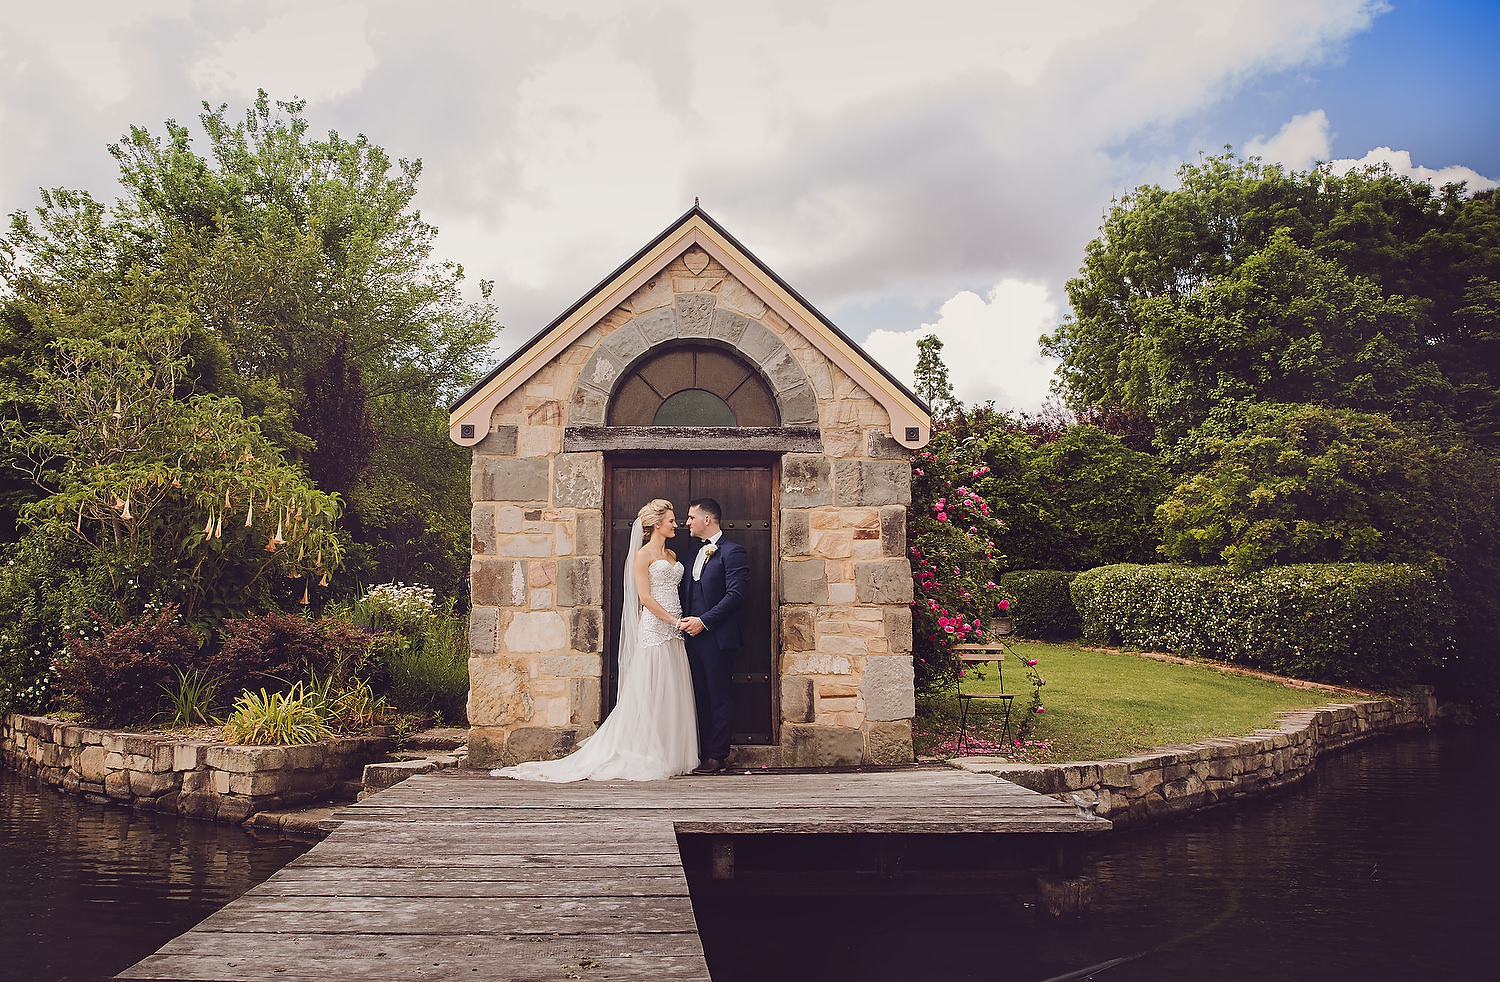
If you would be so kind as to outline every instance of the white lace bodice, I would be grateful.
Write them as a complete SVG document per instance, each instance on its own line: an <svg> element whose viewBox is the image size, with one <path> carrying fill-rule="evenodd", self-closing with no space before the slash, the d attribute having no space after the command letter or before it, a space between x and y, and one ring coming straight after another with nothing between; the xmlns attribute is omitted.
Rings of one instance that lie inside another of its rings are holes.
<svg viewBox="0 0 1500 982"><path fill-rule="evenodd" d="M680 618L682 605L677 589L685 570L681 563L671 563L664 559L658 559L649 564L648 573L652 597L668 612ZM640 615L638 643L641 648L663 644L682 636L673 625L661 620L648 609L643 608Z"/></svg>

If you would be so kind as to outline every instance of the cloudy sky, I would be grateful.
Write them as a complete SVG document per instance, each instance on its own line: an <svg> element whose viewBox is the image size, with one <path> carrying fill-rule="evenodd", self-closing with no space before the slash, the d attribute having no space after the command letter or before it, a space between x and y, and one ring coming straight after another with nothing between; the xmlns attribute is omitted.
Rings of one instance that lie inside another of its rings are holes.
<svg viewBox="0 0 1500 982"><path fill-rule="evenodd" d="M873 0L436 2L111 0L102 2L0 0L0 211L34 206L39 186L83 187L109 197L117 175L105 146L139 123L161 134L163 119L194 120L204 99L240 113L261 87L275 98L305 97L313 129L365 134L396 156L424 160L419 208L440 229L439 250L478 278L491 278L505 325L499 355L522 343L700 198L705 209L895 373L910 378L916 337L937 331L960 399L1035 410L1052 374L1035 341L1066 313L1064 289L1111 198L1145 182L1169 183L1180 161L1229 145L1301 168L1316 160L1383 161L1412 176L1489 188L1500 176L1500 5L1482 0L954 0L941 4Z"/></svg>

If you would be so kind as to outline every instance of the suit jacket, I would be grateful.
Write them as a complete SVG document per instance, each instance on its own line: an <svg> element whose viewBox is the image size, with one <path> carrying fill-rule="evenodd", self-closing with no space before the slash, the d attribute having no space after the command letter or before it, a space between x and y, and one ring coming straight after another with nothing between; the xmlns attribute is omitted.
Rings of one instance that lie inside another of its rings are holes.
<svg viewBox="0 0 1500 982"><path fill-rule="evenodd" d="M698 549L686 562L686 570L680 585L684 611L700 618L721 649L730 650L740 648L741 642L738 613L748 595L749 579L748 555L744 547L721 535L716 553L706 560L699 581L695 582L691 576ZM692 599L695 586L699 589L700 602ZM694 540L700 543L699 550L707 544L701 540Z"/></svg>

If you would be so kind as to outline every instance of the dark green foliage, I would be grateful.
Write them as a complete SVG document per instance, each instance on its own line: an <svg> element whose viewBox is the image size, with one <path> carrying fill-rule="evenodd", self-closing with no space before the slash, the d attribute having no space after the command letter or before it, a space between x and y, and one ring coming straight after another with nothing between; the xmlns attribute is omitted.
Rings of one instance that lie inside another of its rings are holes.
<svg viewBox="0 0 1500 982"><path fill-rule="evenodd" d="M372 636L336 616L315 619L273 612L225 620L220 651L199 663L206 672L223 678L222 693L231 701L239 692L265 688L272 692L285 692L296 682L314 677L340 684L360 672L364 665L372 643Z"/></svg>
<svg viewBox="0 0 1500 982"><path fill-rule="evenodd" d="M392 705L402 712L438 715L446 725L467 726L467 701L469 689L468 638L464 619L453 615L453 602L449 603L406 636L393 634L383 636L380 658L389 679L389 698Z"/></svg>
<svg viewBox="0 0 1500 982"><path fill-rule="evenodd" d="M1013 613L1016 634L1023 638L1053 640L1073 640L1081 635L1081 620L1071 598L1070 585L1077 572L1030 569L1007 572L998 581L1003 592L1014 598Z"/></svg>
<svg viewBox="0 0 1500 982"><path fill-rule="evenodd" d="M102 616L94 616L92 624L67 633L67 652L57 665L58 685L64 704L81 712L87 721L112 728L147 722L156 716L183 673L191 666L203 638L178 620L176 606L169 605L156 611L149 611L135 621L116 626Z"/></svg>
<svg viewBox="0 0 1500 982"><path fill-rule="evenodd" d="M1169 447L1205 418L1217 400L1312 401L1435 422L1454 421L1484 442L1500 439L1500 362L1493 297L1500 263L1500 223L1492 190L1466 197L1457 186L1440 189L1377 169L1336 175L1326 168L1300 174L1225 155L1182 166L1177 189L1143 186L1110 209L1100 237L1089 244L1079 277L1068 284L1073 317L1043 342L1048 351L1063 360L1062 378L1073 408L1150 412L1159 445Z"/></svg>
<svg viewBox="0 0 1500 982"><path fill-rule="evenodd" d="M79 562L76 548L35 535L5 548L0 569L0 712L40 712L49 709L55 700L56 679L53 667L67 652L67 636L94 629L93 611L112 621L123 619L107 578L101 571L88 569Z"/></svg>
<svg viewBox="0 0 1500 982"><path fill-rule="evenodd" d="M298 420L298 429L316 443L305 456L308 472L321 489L346 496L356 480L369 465L375 446L376 435L360 369L349 360L349 340L347 335L338 339L332 352L322 366L307 375L304 382L305 398Z"/></svg>
<svg viewBox="0 0 1500 982"><path fill-rule="evenodd" d="M1170 487L1166 470L1149 454L1131 448L1120 439L1093 425L1041 426L1033 419L978 407L955 416L943 432L977 462L966 476L968 485L979 493L1007 528L995 538L1010 564L1024 568L1086 568L1112 562L1153 560L1160 540L1155 512Z"/></svg>
<svg viewBox="0 0 1500 982"><path fill-rule="evenodd" d="M1169 559L1253 568L1299 562L1452 560L1470 568L1500 550L1500 470L1491 459L1458 441L1415 424L1396 423L1384 416L1311 405L1228 404L1220 407L1178 450L1199 472L1180 484L1158 511L1164 530L1162 551Z"/></svg>
<svg viewBox="0 0 1500 982"><path fill-rule="evenodd" d="M1431 567L1402 564L1308 564L1277 567L1257 572L1237 573L1223 567L1115 565L1078 573L1070 589L1082 621L1085 642L1171 652L1232 662L1290 677L1328 683L1387 689L1411 684L1439 665L1450 644L1455 611L1446 580Z"/></svg>

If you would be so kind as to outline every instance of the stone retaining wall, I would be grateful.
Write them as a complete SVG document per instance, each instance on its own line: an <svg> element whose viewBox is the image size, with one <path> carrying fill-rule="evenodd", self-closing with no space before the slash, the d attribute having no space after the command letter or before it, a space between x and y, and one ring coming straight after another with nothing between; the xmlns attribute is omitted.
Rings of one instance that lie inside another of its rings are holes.
<svg viewBox="0 0 1500 982"><path fill-rule="evenodd" d="M989 774L1068 802L1072 796L1097 806L1095 813L1114 822L1117 828L1160 820L1241 797L1287 786L1312 775L1318 755L1376 735L1433 723L1437 717L1436 700L1431 695L1336 704L1283 714L1279 729L1258 730L1248 737L1214 739L1195 744L1167 746L1148 753L1113 760L1047 765L1015 763L992 757L962 758L953 763L965 769Z"/></svg>
<svg viewBox="0 0 1500 982"><path fill-rule="evenodd" d="M352 799L359 788L344 788L346 782L359 782L365 763L384 759L391 745L385 736L336 738L298 746L242 746L180 738L102 730L44 717L9 715L0 720L0 758L4 765L64 791L103 796L143 810L173 812L192 817L231 823L243 823L259 812L304 806L338 792Z"/></svg>

